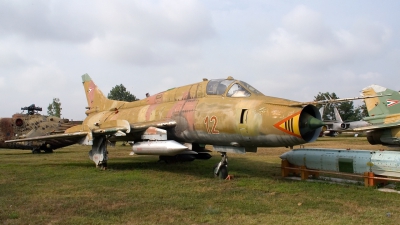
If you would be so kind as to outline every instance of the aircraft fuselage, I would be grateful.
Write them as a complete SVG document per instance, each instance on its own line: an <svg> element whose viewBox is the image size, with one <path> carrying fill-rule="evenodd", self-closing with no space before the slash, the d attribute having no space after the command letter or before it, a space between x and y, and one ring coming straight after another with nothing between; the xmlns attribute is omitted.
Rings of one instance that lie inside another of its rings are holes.
<svg viewBox="0 0 400 225"><path fill-rule="evenodd" d="M254 147L290 146L306 143L316 138L314 134L319 133L316 129L312 131L301 129L300 116L307 123L307 114L318 118L319 112L314 106L300 107L288 106L296 102L279 98L265 96L260 93L248 91L250 95L239 97L229 97L229 88L241 82L233 80L220 94L210 91L210 84L206 81L169 90L149 97L140 101L130 102L111 101L107 99L95 99L87 102L105 101L101 104L97 103L96 106L89 106L84 124L101 124L108 121L117 120L127 120L130 124L145 123L151 121L160 121L170 119L176 122L176 126L167 130L168 138L181 142L218 145L225 146L238 146L247 147L246 150L255 151ZM115 140L130 140L138 141L142 138L135 131L124 136L115 138ZM96 88L89 85L85 89L90 92ZM99 104L105 107L98 109ZM88 92L89 99L91 96Z"/></svg>

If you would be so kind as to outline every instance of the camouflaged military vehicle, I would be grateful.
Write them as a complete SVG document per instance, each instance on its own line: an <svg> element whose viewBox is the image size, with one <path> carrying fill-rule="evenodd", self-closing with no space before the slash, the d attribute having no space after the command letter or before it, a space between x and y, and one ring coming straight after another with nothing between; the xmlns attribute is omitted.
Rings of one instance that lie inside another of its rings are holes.
<svg viewBox="0 0 400 225"><path fill-rule="evenodd" d="M27 107L22 107L23 112L15 114L10 118L0 118L0 148L13 149L19 149L32 150L33 153L39 153L43 151L50 154L53 150L67 146L75 143L74 141L68 140L57 140L35 141L30 141L10 143L5 143L5 141L26 138L62 133L70 127L81 124L83 121L70 121L67 119L63 119L53 116L45 116L38 113L43 110L41 107L37 107L33 104Z"/></svg>

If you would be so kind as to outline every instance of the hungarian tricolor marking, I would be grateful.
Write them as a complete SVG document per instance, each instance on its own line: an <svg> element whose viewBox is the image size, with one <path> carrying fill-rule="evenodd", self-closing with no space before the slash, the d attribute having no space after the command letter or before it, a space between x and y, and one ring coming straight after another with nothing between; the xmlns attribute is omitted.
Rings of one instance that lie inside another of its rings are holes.
<svg viewBox="0 0 400 225"><path fill-rule="evenodd" d="M398 100L392 100L388 99L387 102L387 107L390 107L399 103L400 101Z"/></svg>

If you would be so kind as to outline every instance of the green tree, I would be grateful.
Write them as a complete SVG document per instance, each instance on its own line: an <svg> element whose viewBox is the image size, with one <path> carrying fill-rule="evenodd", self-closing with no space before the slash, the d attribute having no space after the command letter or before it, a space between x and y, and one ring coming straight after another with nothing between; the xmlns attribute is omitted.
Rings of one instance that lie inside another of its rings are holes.
<svg viewBox="0 0 400 225"><path fill-rule="evenodd" d="M119 84L121 85L117 85L111 89L111 90L107 97L108 97L108 99L131 102L138 100L135 96L128 91L126 89L123 84Z"/></svg>
<svg viewBox="0 0 400 225"><path fill-rule="evenodd" d="M334 117L333 107L336 105L330 104L326 104L324 105L323 120L332 120L336 119ZM334 92L331 93L327 92L323 93L319 92L317 96L313 97L316 98L313 100L317 101L333 99L338 99L338 98ZM317 108L321 108L323 105L318 103Z"/></svg>
<svg viewBox="0 0 400 225"><path fill-rule="evenodd" d="M347 102L343 102L338 104L337 108L341 117L343 121L356 121L362 119L359 117L359 113L356 113L356 108L355 110L353 101L349 101Z"/></svg>
<svg viewBox="0 0 400 225"><path fill-rule="evenodd" d="M356 108L355 112L359 115L359 119L360 118L368 117L368 111L364 100L363 103L363 104L357 107Z"/></svg>
<svg viewBox="0 0 400 225"><path fill-rule="evenodd" d="M343 121L355 121L360 120L364 117L368 116L368 115L365 104L355 107L353 101L348 101L346 102L336 103L330 104L326 104L325 106L323 118L325 120L335 120L338 118L335 118L333 109L335 106L338 110L341 117ZM338 99L339 97L333 92L331 93L327 92L323 93L319 92L317 96L315 96L315 101L334 99ZM317 105L318 108L322 107L322 105Z"/></svg>
<svg viewBox="0 0 400 225"><path fill-rule="evenodd" d="M47 109L48 109L47 114L50 116L55 116L61 118L61 112L62 108L61 107L61 103L59 98L53 98L53 102L50 104L49 105Z"/></svg>

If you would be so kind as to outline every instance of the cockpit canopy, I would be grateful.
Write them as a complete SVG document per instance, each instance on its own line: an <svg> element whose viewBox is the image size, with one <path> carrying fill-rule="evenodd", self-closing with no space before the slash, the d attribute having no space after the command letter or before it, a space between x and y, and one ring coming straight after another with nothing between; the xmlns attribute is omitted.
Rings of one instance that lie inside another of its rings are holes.
<svg viewBox="0 0 400 225"><path fill-rule="evenodd" d="M228 97L248 97L252 95L252 94L259 95L263 95L263 94L253 87L245 82L237 80L232 79L234 78L228 77L228 79L215 79L211 80L208 82L206 91L207 95L224 95L224 94Z"/></svg>

